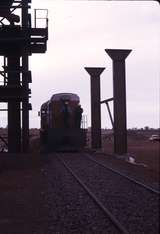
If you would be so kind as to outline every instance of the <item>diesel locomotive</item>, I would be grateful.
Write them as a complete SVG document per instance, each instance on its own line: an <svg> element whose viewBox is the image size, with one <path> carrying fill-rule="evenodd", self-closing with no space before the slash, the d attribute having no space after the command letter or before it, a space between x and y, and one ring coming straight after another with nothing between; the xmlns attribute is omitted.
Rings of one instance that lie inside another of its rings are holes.
<svg viewBox="0 0 160 234"><path fill-rule="evenodd" d="M86 143L86 129L82 129L81 126L82 114L83 110L80 105L80 99L78 95L73 93L59 93L53 95L50 100L42 104L40 112L41 120L41 124L40 135L41 143L46 150L51 151L66 151L79 150L84 148Z"/></svg>

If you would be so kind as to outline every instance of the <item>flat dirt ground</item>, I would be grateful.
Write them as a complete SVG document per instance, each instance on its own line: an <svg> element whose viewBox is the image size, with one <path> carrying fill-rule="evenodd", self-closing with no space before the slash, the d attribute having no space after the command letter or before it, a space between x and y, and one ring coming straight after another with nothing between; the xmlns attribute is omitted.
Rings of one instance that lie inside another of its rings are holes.
<svg viewBox="0 0 160 234"><path fill-rule="evenodd" d="M160 142L156 141L157 142L152 142L150 141L148 136L140 134L135 133L133 134L128 134L128 157L130 157L134 158L134 162L133 165L137 166L138 170L142 170L140 171L145 174L148 179L149 180L150 180L152 176L153 182L159 184L160 163ZM109 138L103 137L103 152L107 154L107 153L112 155L114 150L113 148L114 143L113 142L113 137Z"/></svg>
<svg viewBox="0 0 160 234"><path fill-rule="evenodd" d="M33 233L44 234L48 228L49 222L48 213L48 209L45 203L45 195L44 191L48 191L48 189L44 173L45 164L48 164L49 162L45 155L39 154L40 145L39 138L39 131L35 129L30 132L31 139L30 141L31 151L29 155L22 154L18 155L0 153L0 233L5 234L26 234ZM128 135L128 151L130 156L134 157L135 161L139 165L126 162L125 160L114 157L113 150L113 137L103 137L103 149L99 152L93 152L97 158L104 160L110 166L136 178L141 181L158 189L159 179L159 143L157 142L152 143L148 139L148 137L143 137L136 134ZM5 134L4 130L2 134Z"/></svg>
<svg viewBox="0 0 160 234"><path fill-rule="evenodd" d="M136 161L131 165L134 165L134 167L130 167L129 170L135 170L135 173L139 173L141 177L146 177L146 182L150 180L151 179L155 184L159 184L159 178L160 166L159 168L160 160L160 142L150 142L149 137L153 134L157 134L158 132L157 130L153 132L153 131L143 131L137 130L139 131L128 131L128 155L132 157ZM102 135L102 152L107 155L114 155L114 151L113 146L114 145L113 138L113 134L109 134L105 130ZM37 129L31 129L30 132L30 149L31 153L35 154L39 153L40 147L39 134L39 130ZM125 160L118 160L114 157L109 157L106 159L110 160L114 159L114 164L120 167L120 164ZM4 129L0 129L0 135L4 135L6 134L6 130ZM87 139L88 137L88 147L90 144L90 134L89 132ZM128 164L125 164L124 167L128 167ZM0 144L2 144L1 140Z"/></svg>
<svg viewBox="0 0 160 234"><path fill-rule="evenodd" d="M128 155L133 156L134 159L135 157L135 162L138 163L142 163L144 164L153 170L158 171L159 171L159 164L160 154L159 156L160 150L160 143L156 141L157 142L152 142L147 139L141 139L130 136L128 138ZM113 148L113 141L109 140L105 139L107 140L103 140L103 151L106 153L112 154L114 149Z"/></svg>

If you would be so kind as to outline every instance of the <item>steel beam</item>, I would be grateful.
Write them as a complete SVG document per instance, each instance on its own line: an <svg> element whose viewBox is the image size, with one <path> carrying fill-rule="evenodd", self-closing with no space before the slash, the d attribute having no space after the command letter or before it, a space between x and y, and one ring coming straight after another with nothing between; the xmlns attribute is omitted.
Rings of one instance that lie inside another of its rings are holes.
<svg viewBox="0 0 160 234"><path fill-rule="evenodd" d="M20 101L11 99L13 100L11 100L8 101L8 149L9 153L17 153L21 152L21 122L20 105ZM20 86L20 75L21 74L17 73L8 72L8 86ZM7 58L8 62L8 66L9 70L11 70L18 69L20 65L20 57L12 56L10 56Z"/></svg>
<svg viewBox="0 0 160 234"><path fill-rule="evenodd" d="M106 99L100 102L101 104L115 100L112 98L108 98L110 99Z"/></svg>
<svg viewBox="0 0 160 234"><path fill-rule="evenodd" d="M22 68L24 72L23 71L22 78L22 84L24 88L25 92L25 97L22 103L22 110L23 108L22 115L22 150L25 154L26 153L29 151L29 107L28 109L29 104L29 100L28 91L29 87L27 78L26 73L28 72L29 68L29 54L28 47L29 45L27 40L25 43L25 46L23 47L22 62ZM28 24L28 5L29 1L27 0L23 0L22 3L22 29L24 29L24 37L27 38L28 38L28 34L27 29L29 25Z"/></svg>
<svg viewBox="0 0 160 234"><path fill-rule="evenodd" d="M111 123L113 128L114 128L114 123L110 109L108 102L105 103L108 111Z"/></svg>
<svg viewBox="0 0 160 234"><path fill-rule="evenodd" d="M8 102L9 100L13 100L22 101L23 97L23 88L19 86L19 87L14 86L16 87L5 85L7 86L0 86L0 102ZM12 75L14 75L13 73Z"/></svg>
<svg viewBox="0 0 160 234"><path fill-rule="evenodd" d="M96 148L101 148L101 114L100 95L100 76L102 72L103 72L105 68L103 67L85 67L85 70L90 74L91 90L91 144L92 148L98 149Z"/></svg>
<svg viewBox="0 0 160 234"><path fill-rule="evenodd" d="M110 109L109 104L109 102L115 100L113 98L109 98L109 99L104 100L100 102L101 104L105 103L108 111L111 122L113 129L114 127L114 123Z"/></svg>
<svg viewBox="0 0 160 234"><path fill-rule="evenodd" d="M127 152L127 127L126 106L126 91L125 64L125 60L130 53L131 51L132 50L106 49L106 53L110 56L113 61L113 84L114 104L114 153L119 155L126 154Z"/></svg>

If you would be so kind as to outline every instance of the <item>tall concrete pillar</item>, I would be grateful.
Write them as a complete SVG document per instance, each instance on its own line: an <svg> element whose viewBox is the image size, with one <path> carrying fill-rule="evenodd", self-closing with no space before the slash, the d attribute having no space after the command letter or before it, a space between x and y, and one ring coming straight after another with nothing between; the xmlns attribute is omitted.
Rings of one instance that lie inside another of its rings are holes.
<svg viewBox="0 0 160 234"><path fill-rule="evenodd" d="M131 50L111 49L105 49L106 53L110 56L113 61L113 86L114 106L114 153L121 155L127 153L127 131L126 102L126 91L125 70L125 60L129 54L130 54Z"/></svg>
<svg viewBox="0 0 160 234"><path fill-rule="evenodd" d="M90 74L91 90L91 146L96 149L101 148L101 112L100 95L100 76L102 72L103 72L105 68L103 67L85 67L85 70Z"/></svg>

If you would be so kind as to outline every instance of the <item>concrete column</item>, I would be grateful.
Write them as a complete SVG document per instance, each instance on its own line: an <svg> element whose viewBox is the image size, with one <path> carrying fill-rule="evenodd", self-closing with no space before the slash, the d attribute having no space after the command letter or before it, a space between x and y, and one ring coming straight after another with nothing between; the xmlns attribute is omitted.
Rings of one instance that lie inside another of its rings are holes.
<svg viewBox="0 0 160 234"><path fill-rule="evenodd" d="M103 72L105 68L103 67L85 67L85 70L90 74L91 88L91 146L96 149L101 148L101 112L100 95L100 76L102 72Z"/></svg>
<svg viewBox="0 0 160 234"><path fill-rule="evenodd" d="M113 61L113 86L114 106L114 153L119 155L126 154L127 152L127 120L126 113L126 91L125 70L125 60L129 54L130 54L131 50L111 49L105 49L106 53L110 56Z"/></svg>

